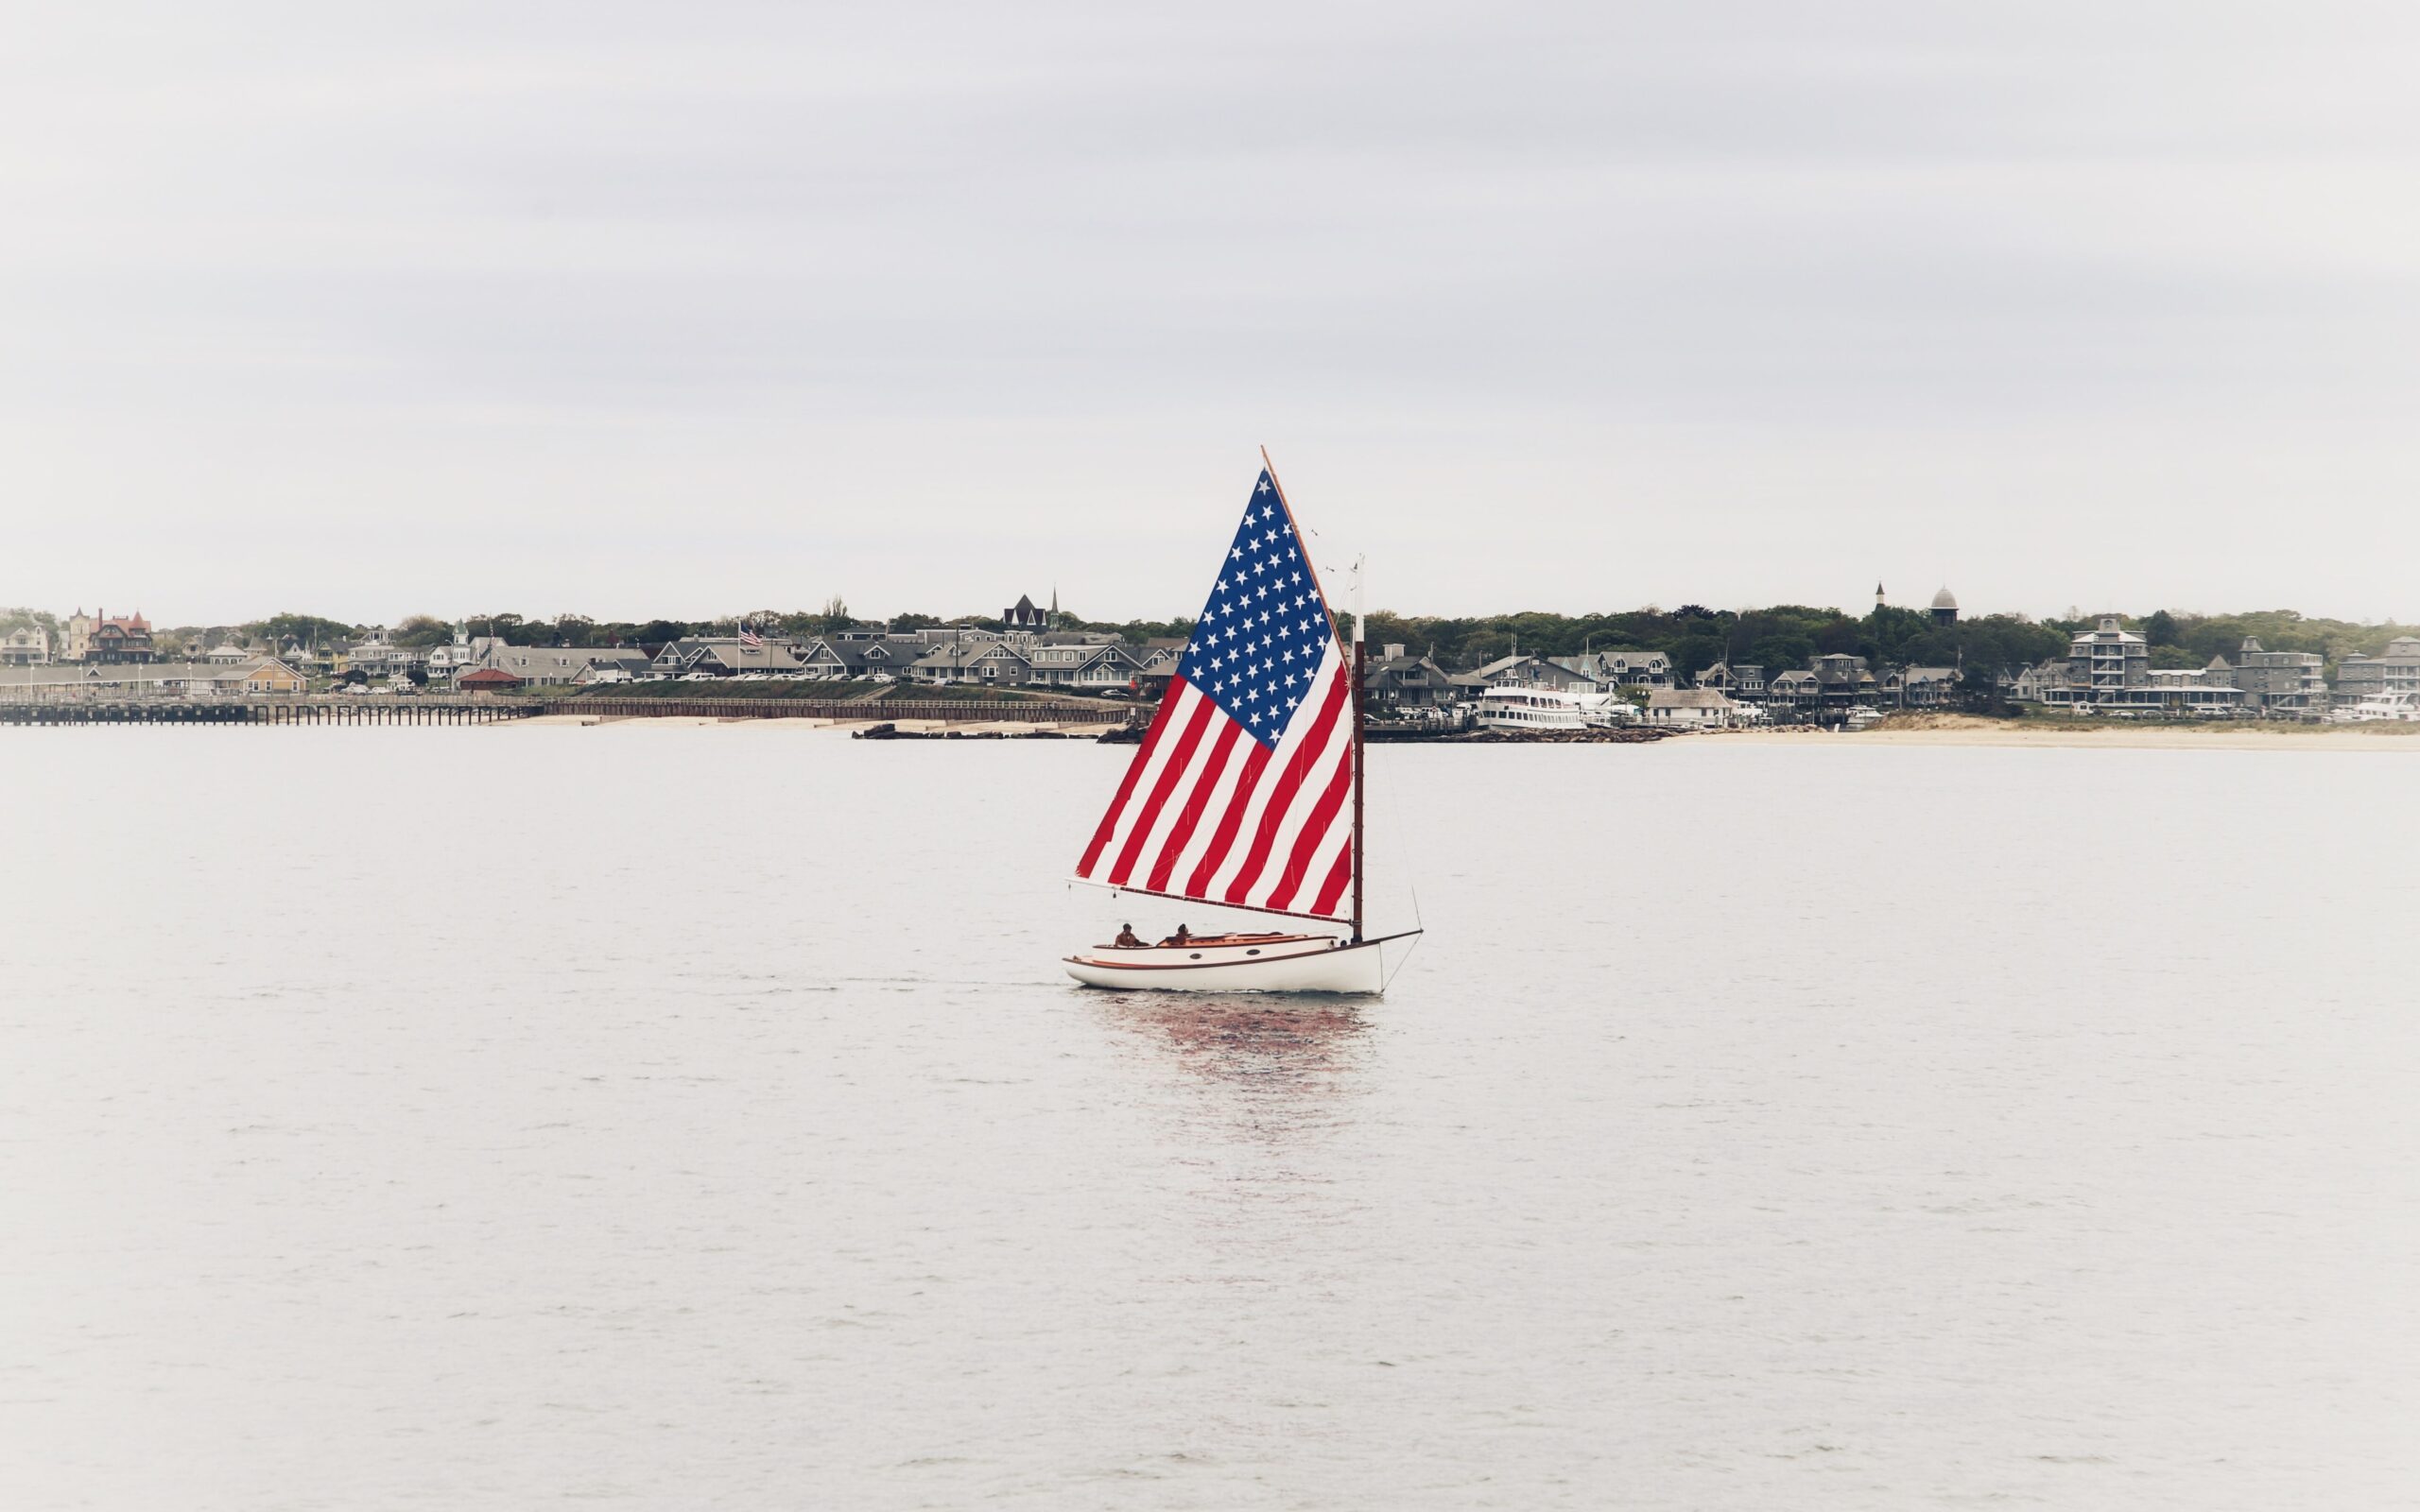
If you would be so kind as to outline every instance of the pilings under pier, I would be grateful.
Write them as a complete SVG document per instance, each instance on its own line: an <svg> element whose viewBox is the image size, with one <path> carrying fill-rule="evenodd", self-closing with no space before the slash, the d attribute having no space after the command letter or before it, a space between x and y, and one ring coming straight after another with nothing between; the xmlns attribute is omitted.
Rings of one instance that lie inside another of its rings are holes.
<svg viewBox="0 0 2420 1512"><path fill-rule="evenodd" d="M0 702L0 725L66 726L105 724L310 726L399 726L487 725L527 717L539 712L535 705L472 699L341 697L319 698L60 700Z"/></svg>

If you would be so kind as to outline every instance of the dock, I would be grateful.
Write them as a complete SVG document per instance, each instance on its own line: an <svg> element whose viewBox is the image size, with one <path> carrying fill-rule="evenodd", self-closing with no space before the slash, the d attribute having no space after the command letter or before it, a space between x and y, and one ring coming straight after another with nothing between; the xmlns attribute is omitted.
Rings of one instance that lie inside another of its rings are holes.
<svg viewBox="0 0 2420 1512"><path fill-rule="evenodd" d="M341 696L319 697L63 699L0 702L0 725L41 726L117 725L392 726L481 725L517 721L540 713L541 706L478 698Z"/></svg>

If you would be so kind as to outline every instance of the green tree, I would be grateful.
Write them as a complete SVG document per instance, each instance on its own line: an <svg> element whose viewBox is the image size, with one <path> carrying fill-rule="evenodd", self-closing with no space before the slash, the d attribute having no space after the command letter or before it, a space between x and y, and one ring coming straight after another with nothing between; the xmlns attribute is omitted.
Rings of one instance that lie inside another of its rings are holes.
<svg viewBox="0 0 2420 1512"><path fill-rule="evenodd" d="M403 647L424 648L450 644L454 631L451 624L436 617L424 614L414 614L405 618L389 636L392 644Z"/></svg>
<svg viewBox="0 0 2420 1512"><path fill-rule="evenodd" d="M263 641L274 647L282 646L289 638L306 646L331 644L338 641L351 639L359 632L356 627L319 616L285 611L239 627L248 638Z"/></svg>

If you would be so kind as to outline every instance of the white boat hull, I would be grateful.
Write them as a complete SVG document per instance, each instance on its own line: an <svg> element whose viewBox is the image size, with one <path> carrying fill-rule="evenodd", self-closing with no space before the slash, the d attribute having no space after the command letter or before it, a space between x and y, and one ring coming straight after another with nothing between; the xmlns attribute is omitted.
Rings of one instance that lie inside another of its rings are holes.
<svg viewBox="0 0 2420 1512"><path fill-rule="evenodd" d="M1247 955L1240 946L1197 952L1167 947L1100 951L1064 958L1069 975L1085 986L1115 989L1236 993L1272 992L1378 994L1384 989L1382 939L1351 943L1324 937Z"/></svg>

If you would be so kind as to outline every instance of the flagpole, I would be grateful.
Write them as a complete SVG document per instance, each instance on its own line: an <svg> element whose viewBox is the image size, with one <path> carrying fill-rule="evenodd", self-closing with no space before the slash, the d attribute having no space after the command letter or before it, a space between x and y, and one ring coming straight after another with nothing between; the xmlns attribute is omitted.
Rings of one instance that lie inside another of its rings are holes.
<svg viewBox="0 0 2420 1512"><path fill-rule="evenodd" d="M1356 558L1353 646L1347 661L1350 667L1353 723L1351 753L1354 803L1351 847L1353 876L1352 938L1357 944L1363 937L1363 793L1364 655L1360 559ZM1304 534L1265 445L1260 450L1268 475L1301 548L1305 569L1309 573L1313 588L1323 604L1326 600L1307 538Z"/></svg>

